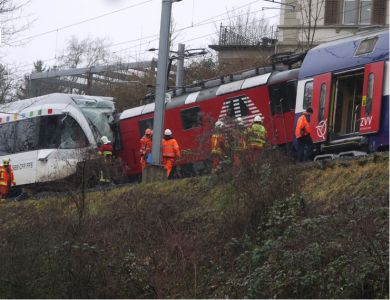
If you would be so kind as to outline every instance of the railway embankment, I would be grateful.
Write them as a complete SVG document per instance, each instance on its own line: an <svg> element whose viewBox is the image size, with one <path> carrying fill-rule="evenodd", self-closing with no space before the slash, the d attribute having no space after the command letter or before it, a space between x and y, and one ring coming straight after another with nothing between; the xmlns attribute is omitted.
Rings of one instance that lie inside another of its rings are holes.
<svg viewBox="0 0 390 300"><path fill-rule="evenodd" d="M389 282L389 155L376 155L354 160L343 160L322 164L293 164L281 155L264 153L261 158L251 161L243 166L225 170L216 175L148 184L142 184L86 193L71 190L69 195L44 199L0 203L0 298L272 298L388 298Z"/></svg>

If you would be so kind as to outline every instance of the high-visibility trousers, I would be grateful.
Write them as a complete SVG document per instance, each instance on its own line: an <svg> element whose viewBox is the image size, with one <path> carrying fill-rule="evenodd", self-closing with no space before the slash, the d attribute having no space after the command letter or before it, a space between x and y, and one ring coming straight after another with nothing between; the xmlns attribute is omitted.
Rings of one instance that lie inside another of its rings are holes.
<svg viewBox="0 0 390 300"><path fill-rule="evenodd" d="M0 198L5 198L7 197L9 193L9 189L10 189L8 185L4 186L5 185L0 185Z"/></svg>
<svg viewBox="0 0 390 300"><path fill-rule="evenodd" d="M140 164L141 164L142 171L145 169L146 165L146 159L145 161L144 156L142 156L140 160Z"/></svg>
<svg viewBox="0 0 390 300"><path fill-rule="evenodd" d="M167 178L168 178L171 172L174 165L175 160L174 158L164 157L163 156L163 160L162 162L166 170L166 174Z"/></svg>

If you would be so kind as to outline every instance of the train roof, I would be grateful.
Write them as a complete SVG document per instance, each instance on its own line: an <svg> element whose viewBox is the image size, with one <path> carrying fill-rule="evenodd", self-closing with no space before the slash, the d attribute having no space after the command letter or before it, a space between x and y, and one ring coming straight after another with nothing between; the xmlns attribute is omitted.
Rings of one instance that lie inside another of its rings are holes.
<svg viewBox="0 0 390 300"><path fill-rule="evenodd" d="M216 85L209 88L200 88L190 93L177 96L167 101L166 109L170 109L182 106L188 104L199 102L219 96L225 94L230 93L249 88L266 84L271 74L270 72L265 74L259 75L252 77L235 81L220 85ZM153 112L155 107L155 103L150 103L145 105L133 108L128 109L122 112L120 116L120 120L130 118L148 113Z"/></svg>
<svg viewBox="0 0 390 300"><path fill-rule="evenodd" d="M80 107L109 108L114 108L113 98L111 97L90 96L71 94L54 93L46 95L7 103L0 105L0 123L11 120L10 116L14 115L12 119L15 121L27 117L32 117L40 115L45 115L45 109L60 110L69 105L75 105Z"/></svg>
<svg viewBox="0 0 390 300"><path fill-rule="evenodd" d="M238 74L219 79L210 80L204 82L203 87L198 87L192 90L192 92L177 96L168 101L167 100L166 109L176 108L184 105L199 102L222 95L263 85L270 83L278 83L291 80L298 78L298 69L277 71L272 72L272 68L263 68L262 72L268 72L263 74L255 75L259 73L256 69L243 72L242 74ZM155 103L150 103L145 105L128 109L122 112L120 116L120 120L126 119L153 112L155 108ZM230 82L221 84L221 82L231 81Z"/></svg>
<svg viewBox="0 0 390 300"><path fill-rule="evenodd" d="M322 44L310 50L307 54L300 69L299 75L299 79L309 78L319 74L350 69L354 68L377 61L389 59L389 29L381 30L372 31L337 40Z"/></svg>

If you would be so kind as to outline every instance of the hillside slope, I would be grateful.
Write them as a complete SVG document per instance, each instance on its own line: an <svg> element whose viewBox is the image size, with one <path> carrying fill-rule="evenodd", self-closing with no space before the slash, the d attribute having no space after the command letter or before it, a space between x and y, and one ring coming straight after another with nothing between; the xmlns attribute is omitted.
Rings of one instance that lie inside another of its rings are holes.
<svg viewBox="0 0 390 300"><path fill-rule="evenodd" d="M265 153L263 157L239 169L229 170L215 176L123 187L114 190L89 193L70 193L68 197L18 202L1 202L0 207L0 298L224 298L388 298L388 223L389 173L387 156L373 156L356 161L343 161L326 166L292 164L279 155Z"/></svg>

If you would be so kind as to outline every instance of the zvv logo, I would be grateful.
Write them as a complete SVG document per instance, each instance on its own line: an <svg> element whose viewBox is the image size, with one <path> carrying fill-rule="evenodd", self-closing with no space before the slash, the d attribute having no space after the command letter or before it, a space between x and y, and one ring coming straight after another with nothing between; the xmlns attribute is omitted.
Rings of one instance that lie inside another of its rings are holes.
<svg viewBox="0 0 390 300"><path fill-rule="evenodd" d="M360 127L364 127L371 126L372 120L372 116L366 116L368 117L361 118L360 121Z"/></svg>

